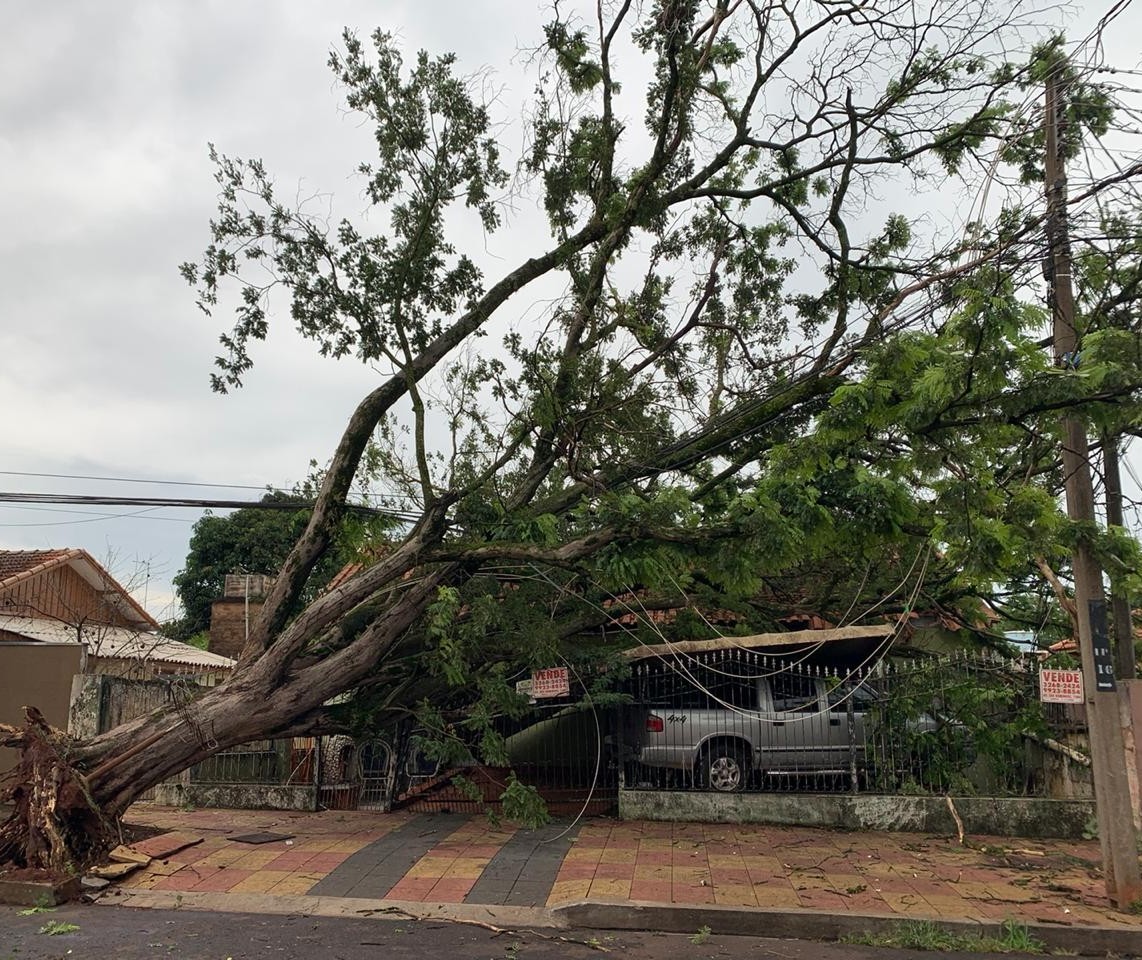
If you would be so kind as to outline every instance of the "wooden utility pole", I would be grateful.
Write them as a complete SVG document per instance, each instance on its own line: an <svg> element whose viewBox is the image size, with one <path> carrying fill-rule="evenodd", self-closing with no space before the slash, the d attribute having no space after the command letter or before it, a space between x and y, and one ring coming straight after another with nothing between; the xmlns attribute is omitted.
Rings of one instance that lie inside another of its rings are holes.
<svg viewBox="0 0 1142 960"><path fill-rule="evenodd" d="M1086 541L1080 536L1073 555L1078 642L1080 649L1102 863L1108 896L1117 907L1125 909L1142 896L1142 888L1122 730L1107 628L1106 605L1101 571ZM1081 363L1075 322L1067 212L1067 187L1059 136L1063 113L1062 70L1065 61L1061 60L1049 71L1046 90L1046 141L1045 176L1050 289L1056 364L1072 369ZM1064 434L1062 455L1068 516L1074 521L1096 523L1086 427L1078 418L1066 417L1063 421Z"/></svg>
<svg viewBox="0 0 1142 960"><path fill-rule="evenodd" d="M1111 621L1114 634L1114 653L1117 679L1134 680L1136 673L1133 629L1129 599L1121 589L1111 591ZM1107 432L1101 442L1107 526L1124 527L1123 502L1117 435Z"/></svg>

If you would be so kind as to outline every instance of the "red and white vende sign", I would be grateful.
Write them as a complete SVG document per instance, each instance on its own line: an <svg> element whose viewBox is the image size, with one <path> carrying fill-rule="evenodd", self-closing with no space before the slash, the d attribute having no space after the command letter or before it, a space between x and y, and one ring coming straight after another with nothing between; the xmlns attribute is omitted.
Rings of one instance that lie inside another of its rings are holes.
<svg viewBox="0 0 1142 960"><path fill-rule="evenodd" d="M1080 670L1041 669L1039 675L1041 701L1051 703L1082 703L1084 698L1082 671Z"/></svg>
<svg viewBox="0 0 1142 960"><path fill-rule="evenodd" d="M569 695L569 676L567 667L557 667L533 671L530 694L531 698L551 698Z"/></svg>

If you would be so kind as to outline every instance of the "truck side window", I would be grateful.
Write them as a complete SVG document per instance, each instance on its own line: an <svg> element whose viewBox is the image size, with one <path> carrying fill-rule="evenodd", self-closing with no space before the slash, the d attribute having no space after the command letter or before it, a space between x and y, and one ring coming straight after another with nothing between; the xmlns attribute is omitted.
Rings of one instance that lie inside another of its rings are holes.
<svg viewBox="0 0 1142 960"><path fill-rule="evenodd" d="M841 684L829 690L827 694L830 712L847 713L847 700L851 696L855 712L866 712L874 708L878 700L876 692L866 683L855 687L851 684Z"/></svg>
<svg viewBox="0 0 1142 960"><path fill-rule="evenodd" d="M816 684L813 678L795 674L779 673L769 678L772 693L774 710L778 712L798 711L803 712L814 712L818 709Z"/></svg>

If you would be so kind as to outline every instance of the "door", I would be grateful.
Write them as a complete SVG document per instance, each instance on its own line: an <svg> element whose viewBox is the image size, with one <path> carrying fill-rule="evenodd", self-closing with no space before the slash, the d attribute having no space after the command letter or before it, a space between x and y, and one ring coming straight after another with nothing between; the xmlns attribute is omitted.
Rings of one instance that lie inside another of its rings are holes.
<svg viewBox="0 0 1142 960"><path fill-rule="evenodd" d="M763 693L767 694L768 706L760 724L762 734L764 738L760 766L766 772L787 773L810 772L821 768L821 748L827 742L829 726L827 712L823 710L818 681L813 677L791 672L782 672L769 677Z"/></svg>

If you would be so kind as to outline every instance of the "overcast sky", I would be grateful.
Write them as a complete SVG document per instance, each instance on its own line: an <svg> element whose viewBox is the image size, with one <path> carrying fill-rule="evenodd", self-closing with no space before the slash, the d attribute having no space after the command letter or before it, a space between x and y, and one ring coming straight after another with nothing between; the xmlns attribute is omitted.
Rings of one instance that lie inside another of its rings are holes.
<svg viewBox="0 0 1142 960"><path fill-rule="evenodd" d="M418 48L457 51L465 71L492 66L510 120L530 90L517 51L536 42L543 12L533 3L504 0L434 0L430 2L235 0L142 0L7 4L0 56L0 409L3 413L2 471L287 486L304 477L310 459L325 461L356 400L376 383L378 375L352 361L324 361L283 324L259 350L246 389L224 398L210 393L207 379L225 318L207 319L198 312L176 266L200 254L216 201L207 141L229 154L263 157L280 184L304 184L353 201L360 188L349 174L370 152L368 132L344 112L325 60L344 25L366 34L378 25L403 37L409 56ZM0 510L0 548L84 547L101 560L113 553L121 579L130 579L137 566L150 574L136 593L156 615L170 615L170 579L181 565L196 511L162 508L128 520L105 515L131 512L126 508L2 506ZM252 497L258 493L1 475L0 490ZM1110 55L1136 67L1142 14L1131 9L1118 23ZM528 247L509 230L495 236L489 255L515 261ZM1095 21L1107 3L1078 4L1079 26Z"/></svg>

